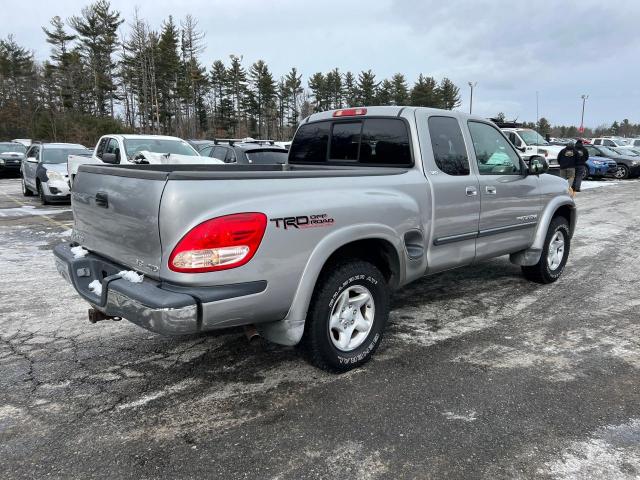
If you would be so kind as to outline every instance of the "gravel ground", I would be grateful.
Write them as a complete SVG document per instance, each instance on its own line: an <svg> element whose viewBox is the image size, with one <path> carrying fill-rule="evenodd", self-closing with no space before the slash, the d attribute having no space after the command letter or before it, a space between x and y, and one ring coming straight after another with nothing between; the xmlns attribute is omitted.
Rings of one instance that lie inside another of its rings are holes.
<svg viewBox="0 0 640 480"><path fill-rule="evenodd" d="M177 339L153 335L125 321L90 325L86 319L87 306L55 271L50 249L69 235L72 222L69 206L37 206L37 201L21 197L18 179L1 179L0 186L0 468L2 478L269 478L279 479L342 478L477 478L640 479L640 255L639 244L640 182L589 182L577 199L580 216L566 273L555 285L541 286L524 281L518 268L503 258L424 279L395 294L388 333L374 360L361 369L336 377L308 366L296 350L261 342L249 344L239 330Z"/></svg>

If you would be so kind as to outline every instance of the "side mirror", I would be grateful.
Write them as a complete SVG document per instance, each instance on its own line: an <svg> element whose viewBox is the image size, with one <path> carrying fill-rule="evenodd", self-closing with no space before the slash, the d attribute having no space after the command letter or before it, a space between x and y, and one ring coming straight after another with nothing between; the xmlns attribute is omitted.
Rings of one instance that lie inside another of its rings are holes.
<svg viewBox="0 0 640 480"><path fill-rule="evenodd" d="M27 162L33 163L37 163L38 161L36 157L28 157L27 160Z"/></svg>
<svg viewBox="0 0 640 480"><path fill-rule="evenodd" d="M526 147L522 146L523 147L516 147L519 151L524 152L522 153L526 152Z"/></svg>
<svg viewBox="0 0 640 480"><path fill-rule="evenodd" d="M545 173L549 170L549 165L547 161L544 157L539 156L535 156L530 159L529 164L529 171L531 174L538 175Z"/></svg>
<svg viewBox="0 0 640 480"><path fill-rule="evenodd" d="M102 161L105 163L112 164L119 164L120 162L119 156L118 153L103 153L102 157Z"/></svg>

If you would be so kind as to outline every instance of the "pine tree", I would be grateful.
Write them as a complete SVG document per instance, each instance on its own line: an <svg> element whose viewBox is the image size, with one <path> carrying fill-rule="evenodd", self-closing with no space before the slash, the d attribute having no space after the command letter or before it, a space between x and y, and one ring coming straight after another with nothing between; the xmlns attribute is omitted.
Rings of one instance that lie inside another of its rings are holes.
<svg viewBox="0 0 640 480"><path fill-rule="evenodd" d="M303 92L302 83L302 74L299 75L296 68L294 66L285 77L285 87L287 92L290 97L290 101L288 103L289 114L288 119L288 126L297 126L299 118L299 100Z"/></svg>
<svg viewBox="0 0 640 480"><path fill-rule="evenodd" d="M167 20L163 23L158 43L157 62L157 80L159 111L159 120L165 133L173 133L173 119L177 108L178 96L178 77L180 73L179 38L179 31L173 20L172 16L169 16Z"/></svg>
<svg viewBox="0 0 640 480"><path fill-rule="evenodd" d="M441 103L436 81L431 77L424 77L421 73L411 91L410 98L412 106L418 106L436 108L440 107Z"/></svg>
<svg viewBox="0 0 640 480"><path fill-rule="evenodd" d="M378 89L377 97L376 102L379 105L393 105L393 84L388 79L384 79L381 83Z"/></svg>
<svg viewBox="0 0 640 480"><path fill-rule="evenodd" d="M375 76L371 70L360 72L356 85L357 99L360 106L374 105L376 102L377 91L379 84L376 83Z"/></svg>
<svg viewBox="0 0 640 480"><path fill-rule="evenodd" d="M407 105L409 101L409 95L408 86L405 77L400 73L396 73L391 80L392 85L391 100L394 105Z"/></svg>
<svg viewBox="0 0 640 480"><path fill-rule="evenodd" d="M551 129L551 126L547 119L543 117L541 117L538 121L537 125L537 129L538 133L544 136L550 133Z"/></svg>
<svg viewBox="0 0 640 480"><path fill-rule="evenodd" d="M343 86L343 91L344 103L346 107L354 107L358 105L358 94L356 84L356 80L353 74L348 71L344 76Z"/></svg>
<svg viewBox="0 0 640 480"><path fill-rule="evenodd" d="M273 114L274 101L276 92L276 86L273 77L266 64L263 60L259 60L252 65L249 71L250 89L252 96L252 106L251 111L256 127L257 136L263 139L265 134L269 136L270 130L267 128Z"/></svg>
<svg viewBox="0 0 640 480"><path fill-rule="evenodd" d="M460 92L458 87L452 82L447 78L445 77L440 83L437 90L440 101L440 108L451 110L460 106L461 104Z"/></svg>
<svg viewBox="0 0 640 480"><path fill-rule="evenodd" d="M342 108L343 104L343 93L342 76L337 67L326 74L325 78L326 86L326 97L325 101L327 109L335 109Z"/></svg>
<svg viewBox="0 0 640 480"><path fill-rule="evenodd" d="M113 56L118 46L117 30L123 22L118 11L112 11L110 4L107 0L98 0L98 1L82 9L81 16L73 16L70 20L70 24L78 35L82 52L88 62L92 74L93 88L94 114L104 115L109 111L113 118L114 97L116 87L113 74L115 66Z"/></svg>
<svg viewBox="0 0 640 480"><path fill-rule="evenodd" d="M323 111L329 109L326 103L327 93L327 83L324 75L320 72L317 72L309 78L308 85L312 95L314 99L314 111L317 112Z"/></svg>
<svg viewBox="0 0 640 480"><path fill-rule="evenodd" d="M52 45L51 57L54 62L50 65L55 71L50 72L53 82L53 87L57 88L59 92L59 103L62 111L73 108L73 86L70 71L70 55L69 50L70 42L74 41L78 36L65 32L64 24L59 16L56 16L51 19L52 30L47 30L44 26L42 29L46 36L46 42Z"/></svg>
<svg viewBox="0 0 640 480"><path fill-rule="evenodd" d="M227 78L228 90L231 96L233 107L233 114L231 120L231 127L234 136L237 136L240 123L243 118L244 108L246 104L246 73L242 65L242 57L230 55L231 62L227 72Z"/></svg>

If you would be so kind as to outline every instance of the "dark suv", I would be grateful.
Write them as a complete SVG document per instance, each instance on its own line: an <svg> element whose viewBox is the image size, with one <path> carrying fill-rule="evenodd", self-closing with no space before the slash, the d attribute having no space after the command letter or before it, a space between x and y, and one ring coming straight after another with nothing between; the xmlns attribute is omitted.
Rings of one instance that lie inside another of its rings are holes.
<svg viewBox="0 0 640 480"><path fill-rule="evenodd" d="M640 176L640 156L631 156L622 154L606 146L584 145L588 152L590 157L593 156L605 157L616 161L617 165L617 169L613 176L618 179L634 178Z"/></svg>
<svg viewBox="0 0 640 480"><path fill-rule="evenodd" d="M230 140L219 140L200 147L199 152L201 156L207 156L221 160L226 163L247 164L259 164L263 165L274 164L283 164L287 162L288 154L287 150L274 144L272 141L254 141L246 142Z"/></svg>
<svg viewBox="0 0 640 480"><path fill-rule="evenodd" d="M25 155L26 149L24 145L16 142L0 142L0 174L5 173L17 176L20 174L20 168Z"/></svg>

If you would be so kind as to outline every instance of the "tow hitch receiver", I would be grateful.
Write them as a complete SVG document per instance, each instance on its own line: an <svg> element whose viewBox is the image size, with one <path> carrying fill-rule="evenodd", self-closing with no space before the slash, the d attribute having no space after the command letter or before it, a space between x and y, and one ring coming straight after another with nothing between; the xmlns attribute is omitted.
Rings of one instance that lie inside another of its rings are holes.
<svg viewBox="0 0 640 480"><path fill-rule="evenodd" d="M91 307L88 311L88 318L90 323L94 324L99 321L106 320L120 321L122 317L111 316L107 315L100 311Z"/></svg>

